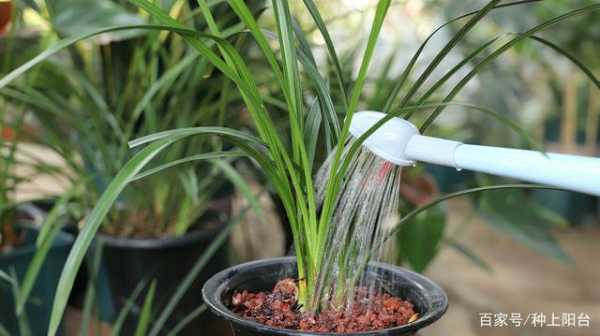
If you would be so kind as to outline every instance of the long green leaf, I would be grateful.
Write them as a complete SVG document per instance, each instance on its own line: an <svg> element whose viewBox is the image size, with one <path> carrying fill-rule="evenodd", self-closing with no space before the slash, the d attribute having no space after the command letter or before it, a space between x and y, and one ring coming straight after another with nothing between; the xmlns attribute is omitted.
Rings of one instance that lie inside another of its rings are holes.
<svg viewBox="0 0 600 336"><path fill-rule="evenodd" d="M179 139L183 137L187 137L197 135L213 134L227 137L234 144L252 158L257 161L260 165L270 176L275 177L274 183L278 184L276 168L261 150L254 147L263 147L260 140L250 135L233 129L220 127L194 127L192 128L183 128L156 133L133 140L128 143L132 147L136 147L143 144L151 143L158 140L165 139ZM157 167L156 170L150 170L149 173L153 173L164 168L168 168L169 163L165 167ZM175 164L184 162L188 159L182 158L183 161L175 162Z"/></svg>
<svg viewBox="0 0 600 336"><path fill-rule="evenodd" d="M334 65L335 75L339 86L342 93L343 104L346 109L348 106L348 95L346 91L346 85L344 81L342 67L337 54L335 47L325 23L322 18L318 9L313 0L303 0L305 5L309 12L312 17L315 24L319 30L325 42L328 52L328 54Z"/></svg>
<svg viewBox="0 0 600 336"><path fill-rule="evenodd" d="M275 178L274 185L280 194L286 210L291 214L294 210L299 208L302 212L306 213L306 205L303 201L303 186L295 166L291 160L268 113L264 110L264 104L255 82L243 60L233 47L224 40L213 37L206 37L217 41L221 49L227 53L226 60L234 62L234 68L226 63L198 38L184 35L185 40L206 58L226 76L237 84L254 122L260 136L269 146L276 172L268 174ZM252 27L255 23L254 19L245 8L243 1L231 0L230 5L247 24L262 48L270 48L259 28L253 29ZM160 22L177 28L181 26L177 21L172 18L159 7L145 0L131 0L129 1L147 11ZM294 215L291 219L292 232L297 232L297 225ZM277 64L273 64L273 71L280 74ZM283 82L282 87L285 96L288 92ZM240 14L239 10L248 12ZM281 74L277 78L282 78ZM265 43L261 43L263 39Z"/></svg>
<svg viewBox="0 0 600 336"><path fill-rule="evenodd" d="M306 118L305 125L305 129L304 140L307 146L307 153L312 167L314 159L316 152L316 148L319 132L321 125L322 119L320 109L317 98L315 98L310 106L308 114Z"/></svg>
<svg viewBox="0 0 600 336"><path fill-rule="evenodd" d="M272 2L277 24L280 47L282 55L284 74L284 78L286 82L286 86L290 93L288 98L290 111L290 123L292 132L297 132L302 133L302 125L303 121L301 89L300 84L300 76L298 68L298 63L296 55L296 47L294 41L294 34L289 6L287 1L279 0L273 0Z"/></svg>
<svg viewBox="0 0 600 336"><path fill-rule="evenodd" d="M239 54L232 45L225 40L216 36L208 34L189 34L185 28L176 20L172 18L159 7L152 3L146 0L129 0L129 1L150 13L155 18L160 22L168 26L170 30L180 33L186 41L225 75L237 84L252 116L258 131L262 138L270 144L273 151L281 149L283 145L280 138L270 117L264 110L264 104L258 90L255 82L243 60ZM234 63L234 68L225 62L204 43L198 38L199 36L211 39L219 45L220 49L226 52L226 60ZM278 151L273 153L285 157L286 152ZM242 6L245 6L242 1ZM253 19L249 13L251 19Z"/></svg>
<svg viewBox="0 0 600 336"><path fill-rule="evenodd" d="M317 95L323 109L321 112L323 115L323 119L327 121L327 125L330 130L331 136L331 141L336 144L340 135L341 129L336 111L325 79L320 74L316 66L311 63L309 59L304 52L299 51L299 58L304 67L304 69L316 89Z"/></svg>
<svg viewBox="0 0 600 336"><path fill-rule="evenodd" d="M284 87L283 80L283 74L279 64L275 55L273 52L269 43L251 12L243 0L228 0L228 2L231 7L246 25L266 58L272 69L278 82ZM283 94L287 94L286 89Z"/></svg>
<svg viewBox="0 0 600 336"><path fill-rule="evenodd" d="M177 305L196 279L198 275L218 250L226 241L230 233L236 225L242 221L250 207L246 207L241 211L239 215L229 221L217 237L213 240L205 251L195 263L189 271L185 278L182 280L177 289L167 304L157 318L148 335L151 336L157 336L161 331Z"/></svg>
<svg viewBox="0 0 600 336"><path fill-rule="evenodd" d="M0 88L4 88L8 84L23 74L36 65L42 62L58 52L78 42L104 33L117 31L137 29L164 30L176 31L182 34L191 35L197 35L195 31L183 28L175 28L167 26L153 25L127 25L123 26L109 27L90 32L85 32L59 41L30 60L13 70L1 79L0 80Z"/></svg>
<svg viewBox="0 0 600 336"><path fill-rule="evenodd" d="M453 23L468 17L478 14L480 10L472 11L451 19L434 29L421 44L417 50L413 55L394 86L383 107L383 111L387 112L391 109L394 102L407 80L420 56L426 46L436 33ZM518 1L502 4L498 4L492 9L497 9L505 7L522 5L535 2L544 1L542 0L524 0L522 1Z"/></svg>
<svg viewBox="0 0 600 336"><path fill-rule="evenodd" d="M414 95L425 81L437 67L441 62L468 32L496 6L501 0L491 0L466 23L458 30L448 42L436 55L412 86L402 100L401 105L404 105L410 101Z"/></svg>
<svg viewBox="0 0 600 336"><path fill-rule="evenodd" d="M444 102L452 100L464 87L470 80L486 66L495 59L518 43L549 27L572 17L584 14L588 12L600 9L600 4L594 4L571 11L559 16L546 21L524 32L519 34L487 56L479 63L464 77L458 82L444 100ZM431 115L426 120L420 128L422 134L426 130L443 110L445 108L441 106L435 109Z"/></svg>
<svg viewBox="0 0 600 336"><path fill-rule="evenodd" d="M401 228L405 223L414 219L418 215L434 206L453 198L474 194L487 191L513 189L537 189L560 190L559 188L540 185L526 184L502 184L498 185L494 185L472 188L456 192L441 196L428 203L417 208L410 212L400 219L400 220L393 229L386 233L383 239L376 243L371 247L370 254L376 253L377 250L391 238L396 237ZM364 270L367 264L368 263L363 263L357 266ZM361 270L355 274L362 274ZM366 262L371 258L365 258ZM355 282L358 279L354 279Z"/></svg>
<svg viewBox="0 0 600 336"><path fill-rule="evenodd" d="M5 281L10 284L12 284L14 280L10 277L7 273L0 269L0 279L4 280Z"/></svg>
<svg viewBox="0 0 600 336"><path fill-rule="evenodd" d="M426 104L421 106L439 107L440 105L449 106L459 106L478 111L482 112L490 116L520 136L523 141L530 147L541 152L545 152L544 146L530 135L529 132L516 122L509 117L493 110L477 105L467 103L453 102L447 103L438 103L440 104L433 103L429 105ZM414 111L418 111L415 108Z"/></svg>
<svg viewBox="0 0 600 336"><path fill-rule="evenodd" d="M234 129L222 127L206 127L197 127L181 128L173 130L169 130L152 134L139 138L133 140L128 143L131 148L135 147L162 139L170 138L174 137L207 134L212 134L226 136L238 139L238 140L247 142L259 146L264 146L261 140L251 135Z"/></svg>
<svg viewBox="0 0 600 336"><path fill-rule="evenodd" d="M350 122L358 106L360 96L365 82L368 69L374 52L375 46L391 1L387 0L382 0L378 2L375 16L362 60L357 79L351 93L351 96L342 131L338 144L326 191L325 198L318 230L319 244L319 255L317 259L321 260L329 227L329 223L332 213L333 205L335 201L339 187L339 180L341 176L337 175L344 144L349 132Z"/></svg>
<svg viewBox="0 0 600 336"><path fill-rule="evenodd" d="M23 311L19 314L15 314L17 319L19 334L23 336L28 336L32 335L28 317L27 316L27 312ZM12 277L11 286L12 294L14 298L14 301L18 302L20 300L19 293L19 288L20 286L16 272L13 267L10 272L11 272L11 279Z"/></svg>
<svg viewBox="0 0 600 336"><path fill-rule="evenodd" d="M240 191L251 207L260 220L264 223L268 223L261 205L258 199L254 195L251 188L241 175L226 161L216 159L214 163L224 174L231 182Z"/></svg>
<svg viewBox="0 0 600 336"><path fill-rule="evenodd" d="M152 309L156 287L156 281L154 280L151 284L148 292L145 299L135 332L135 336L145 336L150 323L151 316L152 312Z"/></svg>
<svg viewBox="0 0 600 336"><path fill-rule="evenodd" d="M111 336L117 336L121 335L121 329L128 315L135 303L137 299L146 285L146 281L140 281L136 286L130 296L121 310L115 321L112 325L111 332Z"/></svg>
<svg viewBox="0 0 600 336"><path fill-rule="evenodd" d="M83 227L74 244L70 252L62 272L55 294L48 333L49 336L54 336L58 330L71 291L78 271L89 247L95 235L111 207L121 192L127 185L133 177L161 151L177 139L165 139L151 144L144 148L129 160L113 180L104 192L91 212L86 218Z"/></svg>
<svg viewBox="0 0 600 336"><path fill-rule="evenodd" d="M154 174L181 164L198 161L204 160L208 160L226 158L234 158L244 156L244 152L236 150L215 152L194 155L190 156L180 159L172 161L144 171L140 173L133 177L131 181L139 180L150 175Z"/></svg>
<svg viewBox="0 0 600 336"><path fill-rule="evenodd" d="M161 77L148 88L144 95L136 105L133 110L131 117L132 120L136 120L146 108L159 90L163 87L169 85L185 70L198 58L198 54L191 54L182 60L175 66L166 71ZM136 125L131 122L131 129ZM129 129L127 133L129 133L133 130Z"/></svg>
<svg viewBox="0 0 600 336"><path fill-rule="evenodd" d="M557 190L561 190L560 188L548 186L529 184L501 184L499 185L495 185L472 188L444 195L410 212L403 217L401 219L393 230L390 231L384 240L374 245L371 251L376 251L377 247L383 244L398 232L403 224L409 221L422 212L440 203L456 197L461 197L466 195L488 191L508 189L538 189Z"/></svg>
<svg viewBox="0 0 600 336"><path fill-rule="evenodd" d="M16 307L17 315L20 315L23 311L35 282L47 255L54 242L57 235L61 231L61 226L58 220L59 215L64 211L64 207L72 196L76 187L72 187L71 189L63 194L56 203L46 217L44 221L36 242L36 251L30 263L29 264L19 291L20 293L18 298Z"/></svg>
<svg viewBox="0 0 600 336"><path fill-rule="evenodd" d="M495 37L488 41L477 48L452 68L441 78L424 93L419 100L419 103L423 103L439 88L444 84L455 74L464 66L467 64L489 46L499 39ZM406 119L410 118L410 115L406 115Z"/></svg>
<svg viewBox="0 0 600 336"><path fill-rule="evenodd" d="M593 71L580 60L575 56L563 48L541 37L533 35L530 38L547 46L568 59L574 64L593 82L596 87L600 89L600 80L594 75Z"/></svg>
<svg viewBox="0 0 600 336"><path fill-rule="evenodd" d="M207 310L207 306L206 304L202 304L202 305L198 307L191 312L184 318L180 321L173 328L167 335L168 336L174 336L178 335L180 331L192 321L196 318L201 315Z"/></svg>
<svg viewBox="0 0 600 336"><path fill-rule="evenodd" d="M288 2L284 0L272 0L277 25L284 73L285 87L290 93L286 96L288 103L288 112L291 137L292 152L295 163L301 167L300 174L303 185L296 188L297 198L301 200L299 209L301 221L308 237L306 242L308 246L314 245L317 241L317 214L315 194L312 178L312 168L309 164L309 160L304 139L304 116L302 100L302 92L293 27ZM314 256L315 248L308 247L309 256ZM312 257L313 261L308 266L316 265Z"/></svg>
<svg viewBox="0 0 600 336"><path fill-rule="evenodd" d="M337 143L341 130L338 116L333 103L329 88L329 82L323 78L319 72L317 64L313 56L311 47L304 33L294 20L294 25L295 35L299 42L299 48L297 49L298 57L303 66L305 72L308 76L316 90L317 95L321 106L317 111L324 114L322 119L327 121L325 129L326 144ZM344 108L348 104L344 101ZM306 128L304 132L306 136ZM312 166L312 160L308 160L310 161ZM307 149L308 153L311 151Z"/></svg>
<svg viewBox="0 0 600 336"><path fill-rule="evenodd" d="M86 260L88 265L88 274L89 280L85 292L80 324L80 332L81 336L85 336L89 334L91 323L93 317L94 307L97 297L96 288L97 290L97 281L102 259L103 249L103 242L97 241L94 247L93 253L91 253Z"/></svg>
<svg viewBox="0 0 600 336"><path fill-rule="evenodd" d="M452 77L458 70L498 39L499 38L494 38L479 47L450 70L439 80L432 86L428 90L419 100L420 103L424 102L428 98L440 87ZM574 64L593 82L596 87L600 88L600 81L593 73L591 69L573 55L559 46L547 40L537 36L530 36L530 38L547 46L569 59ZM412 114L411 112L404 117L408 119Z"/></svg>

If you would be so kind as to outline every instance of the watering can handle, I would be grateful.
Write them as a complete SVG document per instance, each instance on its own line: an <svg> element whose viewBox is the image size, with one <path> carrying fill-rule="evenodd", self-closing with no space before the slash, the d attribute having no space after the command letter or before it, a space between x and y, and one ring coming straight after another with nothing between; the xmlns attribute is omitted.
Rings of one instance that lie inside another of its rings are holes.
<svg viewBox="0 0 600 336"><path fill-rule="evenodd" d="M600 196L600 158L550 153L543 153L535 151L495 147L464 144L459 142L417 135L411 138L406 147L405 152L406 157L412 160L437 164L446 166L513 178L534 183L554 186L574 191Z"/></svg>

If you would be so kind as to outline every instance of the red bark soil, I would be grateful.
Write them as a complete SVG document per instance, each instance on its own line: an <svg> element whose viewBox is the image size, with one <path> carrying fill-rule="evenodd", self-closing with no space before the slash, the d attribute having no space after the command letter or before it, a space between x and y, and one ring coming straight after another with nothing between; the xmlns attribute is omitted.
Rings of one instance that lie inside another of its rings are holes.
<svg viewBox="0 0 600 336"><path fill-rule="evenodd" d="M358 289L354 302L349 310L340 310L328 309L315 314L301 312L297 303L297 288L294 279L284 279L277 283L272 292L265 292L251 293L245 290L233 294L231 307L233 311L244 318L273 327L312 332L327 332L344 333L372 331L404 325L417 319L418 315L415 311L411 303L385 293L370 295L367 300L365 288Z"/></svg>

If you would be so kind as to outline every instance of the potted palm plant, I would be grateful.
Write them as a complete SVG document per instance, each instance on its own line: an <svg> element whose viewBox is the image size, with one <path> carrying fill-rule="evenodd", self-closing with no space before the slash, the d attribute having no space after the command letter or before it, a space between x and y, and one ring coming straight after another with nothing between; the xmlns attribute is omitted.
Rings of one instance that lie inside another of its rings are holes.
<svg viewBox="0 0 600 336"><path fill-rule="evenodd" d="M140 176L145 176L144 167L163 150L185 138L200 135L219 135L231 142L251 158L265 172L282 201L292 229L296 256L292 259L277 259L242 265L217 274L204 286L204 298L213 311L231 322L238 334L267 335L306 334L305 330L345 333L358 330L362 334L403 334L412 333L432 323L443 314L447 306L446 296L440 288L424 277L397 267L370 262L373 251L407 222L423 211L450 198L488 190L518 188L544 188L536 185L508 184L469 189L440 197L408 213L378 241L368 239L364 249L353 251L355 240L370 236L373 231L346 234L342 237L334 236L339 226L335 216L339 208L338 201L348 181L348 172L357 161L356 153L363 153L361 143L381 122L346 147L351 119L356 111L374 50L390 1L379 1L356 80L351 81L340 75L335 84L344 90L340 112L333 108L331 97L299 30L295 28L288 2L275 0L272 4L277 30L278 53L272 49L271 35L261 28L243 1L231 0L229 4L251 34L270 67L274 82L280 87L288 115L283 133L275 127L260 89L244 59L216 24L206 3L199 0L201 12L209 26L210 34L199 32L173 18L164 9L146 0L130 1L152 15L160 26L138 27L176 32L219 71L236 85L252 119L257 136L234 129L221 127L197 127L176 129L152 134L130 142L131 146L147 145L126 162L106 189L88 216L68 260L56 292L50 334L55 333L66 304L65 295L71 291L77 269L109 210L125 187ZM575 9L501 41L496 38L487 41L428 88L423 87L431 73L460 40L490 12L508 6L524 5L532 1L503 2L492 0L479 10L458 17L434 31L415 53L400 79L393 87L383 109L390 117L401 116L407 119L422 116L421 130L425 131L468 82L505 51L552 25L600 7L596 5ZM407 81L423 49L432 36L443 27L454 22L461 23L460 28L411 85ZM63 41L39 57L32 60L0 80L0 88L49 55L78 39L115 29L131 29L131 27L110 28ZM316 187L312 176L318 165L314 160L319 135L333 148ZM334 64L338 62L336 52L316 5L309 0L305 4L326 42L329 57ZM441 101L433 102L429 100L457 70L473 61L472 69L454 85ZM276 320L252 314L254 307L271 316L275 306L263 307L266 298L290 314ZM345 298L360 325L347 328L340 323L351 318L336 304ZM306 108L302 88L314 86L315 103ZM361 304L377 306L387 312L393 311L399 315L379 314L375 319ZM373 298L361 295L363 289L371 285L386 291ZM310 79L308 86L302 85L300 78L300 64ZM394 169L382 163L381 177L387 178ZM202 160L211 155L226 156L232 153L213 152L193 159ZM154 172L180 163L176 161L150 170ZM242 318L233 311L240 309L243 316L256 319ZM272 289L272 293L251 293ZM381 204L374 202L373 208L379 209ZM430 114L416 113L433 110ZM402 100L396 99L402 92Z"/></svg>

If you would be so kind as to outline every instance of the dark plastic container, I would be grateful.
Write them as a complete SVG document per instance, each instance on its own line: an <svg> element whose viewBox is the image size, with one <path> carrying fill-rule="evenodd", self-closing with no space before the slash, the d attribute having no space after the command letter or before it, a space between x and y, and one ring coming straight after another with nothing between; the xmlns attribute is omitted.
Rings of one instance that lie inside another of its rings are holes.
<svg viewBox="0 0 600 336"><path fill-rule="evenodd" d="M26 313L28 320L28 325L33 335L46 335L55 292L58 281L72 244L72 236L59 231L53 243L49 250L26 305ZM37 250L35 244L39 231L34 228L25 226L20 229L25 230L25 244L8 252L0 254L0 269L9 274L13 268L20 283L23 281L27 269ZM6 281L0 280L0 323L9 331L10 335L19 335L17 319L15 315L15 304L11 288Z"/></svg>
<svg viewBox="0 0 600 336"><path fill-rule="evenodd" d="M289 277L296 278L296 261L294 257L284 257L251 262L232 267L217 274L207 281L203 289L203 298L213 313L229 322L235 336L266 335L343 335L335 333L312 333L271 327L241 318L228 309L233 292L241 290L258 291L270 291L278 280ZM349 335L411 335L439 319L446 312L448 301L445 292L437 285L423 276L400 267L379 263L371 263L367 269L367 275L375 281L379 281L391 294L410 301L415 307L421 318L406 325L372 332L355 333Z"/></svg>
<svg viewBox="0 0 600 336"><path fill-rule="evenodd" d="M89 275L92 270L88 268L93 264L95 247L93 245L88 251L86 255L86 261L83 262L77 273L75 281L68 302L68 306L78 310L82 310L84 305L85 297L88 285L94 284L96 296L95 315L94 317L104 322L112 322L116 315L114 309L107 277L102 265L97 271L97 275L96 279L90 279ZM41 219L52 210L56 203L54 198L37 200L25 205L28 216L32 216ZM71 217L67 218L62 228L63 233L69 236L69 239L74 241L77 237L79 233L79 229L77 225L77 220Z"/></svg>
<svg viewBox="0 0 600 336"><path fill-rule="evenodd" d="M160 312L166 305L180 284L194 264L222 229L222 225L216 225L205 229L191 232L179 237L173 237L157 239L131 239L117 238L99 233L98 238L103 244L103 264L107 273L115 306L117 313L121 310L138 284L142 281L156 280L156 287L155 298L153 307L156 312ZM215 254L204 268L177 306L164 328L165 334L179 321L200 305L201 291L203 283L214 274L228 266L228 257L226 248L222 247ZM217 328L216 322L208 317L204 316L194 319L179 335L201 335L196 330L205 328L210 324L212 328ZM135 309L131 312L122 329L124 335L133 334L137 323ZM142 306L145 296L145 291L136 300L137 310Z"/></svg>

